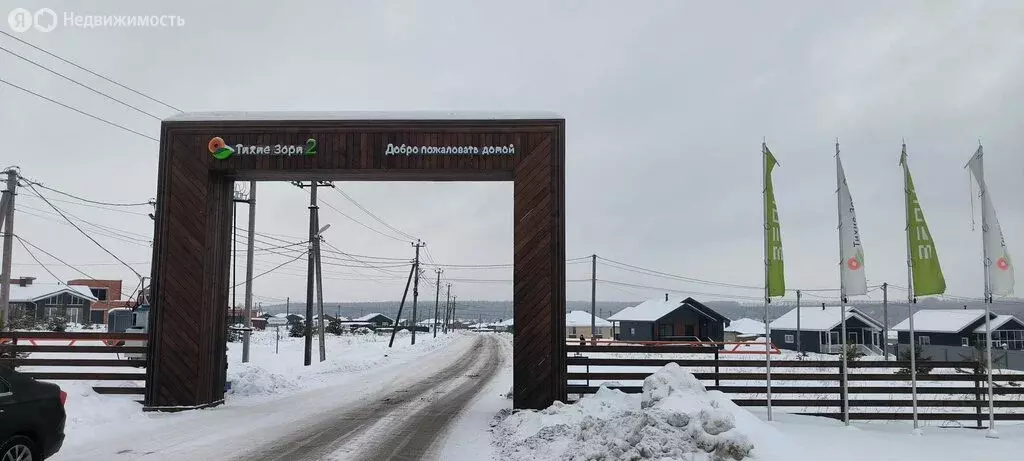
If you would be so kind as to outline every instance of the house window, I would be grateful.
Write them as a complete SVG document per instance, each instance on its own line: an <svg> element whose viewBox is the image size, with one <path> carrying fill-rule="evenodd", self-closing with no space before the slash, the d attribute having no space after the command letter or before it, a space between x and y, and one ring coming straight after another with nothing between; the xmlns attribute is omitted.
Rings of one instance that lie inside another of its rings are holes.
<svg viewBox="0 0 1024 461"><path fill-rule="evenodd" d="M785 342L788 343L794 343L795 341L794 335L790 334L786 334L784 337Z"/></svg>
<svg viewBox="0 0 1024 461"><path fill-rule="evenodd" d="M635 329L636 328L631 327L630 330L630 335L634 335L636 334Z"/></svg>
<svg viewBox="0 0 1024 461"><path fill-rule="evenodd" d="M660 338L670 337L674 335L674 329L672 324L658 324L658 333Z"/></svg>
<svg viewBox="0 0 1024 461"><path fill-rule="evenodd" d="M969 338L967 337L962 337L961 340L962 346L966 347L969 346Z"/></svg>
<svg viewBox="0 0 1024 461"><path fill-rule="evenodd" d="M840 338L840 333L836 331L830 331L829 334L829 340L830 340L829 344L839 344L841 343Z"/></svg>
<svg viewBox="0 0 1024 461"><path fill-rule="evenodd" d="M90 288L91 293L100 301L107 301L107 296L108 288Z"/></svg>
<svg viewBox="0 0 1024 461"><path fill-rule="evenodd" d="M576 334L576 327L574 326L572 327L571 328L571 334L575 336Z"/></svg>
<svg viewBox="0 0 1024 461"><path fill-rule="evenodd" d="M876 346L882 345L880 343L880 333L878 332L872 332L872 344Z"/></svg>
<svg viewBox="0 0 1024 461"><path fill-rule="evenodd" d="M918 339L920 345L923 346L930 346L930 337L928 336L919 336Z"/></svg>

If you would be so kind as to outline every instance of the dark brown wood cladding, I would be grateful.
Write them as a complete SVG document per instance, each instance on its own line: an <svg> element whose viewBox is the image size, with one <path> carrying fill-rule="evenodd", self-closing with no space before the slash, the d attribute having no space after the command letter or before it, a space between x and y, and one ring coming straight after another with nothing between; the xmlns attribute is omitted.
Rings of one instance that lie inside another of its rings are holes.
<svg viewBox="0 0 1024 461"><path fill-rule="evenodd" d="M517 408L543 408L566 397L566 349L562 338L565 326L564 121L560 119L516 120L435 120L169 121L162 125L153 267L151 330L145 401L148 410L175 410L206 407L223 401L226 335L224 310L228 307L229 259L233 181L243 180L436 181L514 181L514 352L513 405ZM309 138L317 140L316 156L235 155L219 161L209 153L208 144L212 137L221 137L227 145L304 145ZM454 147L514 146L515 154L483 155L385 155L388 146Z"/></svg>

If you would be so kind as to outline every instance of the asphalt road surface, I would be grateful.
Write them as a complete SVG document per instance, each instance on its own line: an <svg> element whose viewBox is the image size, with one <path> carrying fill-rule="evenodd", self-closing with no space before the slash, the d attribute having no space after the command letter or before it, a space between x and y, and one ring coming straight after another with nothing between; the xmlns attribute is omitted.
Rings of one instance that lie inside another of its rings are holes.
<svg viewBox="0 0 1024 461"><path fill-rule="evenodd" d="M474 345L453 362L416 383L382 391L377 398L357 405L340 408L325 408L314 424L304 424L302 431L275 438L235 459L240 460L314 460L395 461L436 459L439 441L460 413L500 370L504 360L499 339L481 334Z"/></svg>

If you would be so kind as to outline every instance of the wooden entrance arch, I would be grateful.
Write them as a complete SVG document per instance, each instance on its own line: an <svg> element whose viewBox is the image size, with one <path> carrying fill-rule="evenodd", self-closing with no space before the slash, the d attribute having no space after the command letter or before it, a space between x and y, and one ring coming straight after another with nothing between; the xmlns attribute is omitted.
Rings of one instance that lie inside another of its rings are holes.
<svg viewBox="0 0 1024 461"><path fill-rule="evenodd" d="M513 407L540 409L566 397L565 327L564 118L551 114L508 115L428 113L210 113L179 115L162 123L153 261L150 332L145 401L146 410L166 411L212 406L223 402L228 298L233 182L250 180L421 181L514 181L514 364Z"/></svg>

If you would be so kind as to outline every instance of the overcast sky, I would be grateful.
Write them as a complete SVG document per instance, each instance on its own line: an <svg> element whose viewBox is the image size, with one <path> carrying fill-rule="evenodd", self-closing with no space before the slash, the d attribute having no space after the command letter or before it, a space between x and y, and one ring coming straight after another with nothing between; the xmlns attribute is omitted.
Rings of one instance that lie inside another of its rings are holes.
<svg viewBox="0 0 1024 461"><path fill-rule="evenodd" d="M233 110L544 110L564 115L567 134L566 200L567 258L593 255L683 276L753 286L763 284L760 144L764 137L781 164L775 174L789 288L825 288L838 286L834 143L839 138L865 250L868 282L906 285L903 188L898 156L905 136L920 201L934 236L950 295L982 296L980 222L973 233L966 163L981 138L986 150L986 176L1011 254L1024 261L1024 104L1024 3L1018 1L819 2L571 1L299 2L205 1L149 2L0 0L0 14L19 7L85 15L164 14L184 17L183 28L84 28L59 26L51 32L3 30L186 111ZM100 202L143 202L155 196L158 144L0 84L0 166L20 165L23 176ZM427 241L431 261L447 264L508 264L512 257L511 183L337 183L342 190L393 227ZM20 191L15 233L97 278L121 278L132 288L139 278L59 218L28 190ZM0 78L156 138L160 122L112 102L0 51ZM343 251L372 256L412 258L411 245L333 191L324 191L321 222L333 224L325 239ZM53 202L76 217L135 234L131 243L92 233L97 240L147 276L152 228L147 208L124 208L134 214ZM331 301L400 299L407 269L325 266L325 297ZM308 231L306 193L290 184L261 183L258 194L257 231L297 242ZM757 299L759 290L704 285L644 276L599 265L598 278L658 289L598 284L600 300L632 300L663 295L663 288L716 295L701 298ZM175 112L93 77L2 35L1 45L164 118ZM460 299L511 299L511 270L448 270ZM255 281L257 300L306 297L303 260ZM568 299L589 299L589 263L568 265ZM16 244L14 274L54 280ZM291 258L260 252L255 266L257 274ZM49 266L61 281L79 276L64 266ZM326 203L388 236L373 232L332 210ZM46 265L56 262L36 251Z"/></svg>

